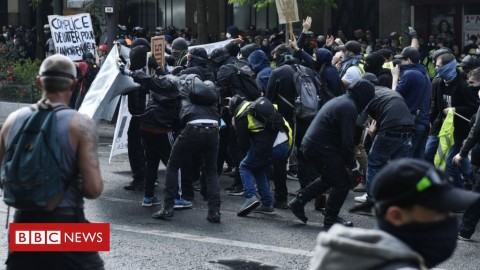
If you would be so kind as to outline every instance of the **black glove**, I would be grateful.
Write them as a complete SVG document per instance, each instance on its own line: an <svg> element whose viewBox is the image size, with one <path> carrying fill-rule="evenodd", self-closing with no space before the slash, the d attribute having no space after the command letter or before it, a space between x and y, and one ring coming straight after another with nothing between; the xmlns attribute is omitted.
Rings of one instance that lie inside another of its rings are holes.
<svg viewBox="0 0 480 270"><path fill-rule="evenodd" d="M360 171L359 166L357 163L357 167L350 169L349 175L351 179L352 188L358 185L359 183L364 182L364 175L362 171Z"/></svg>
<svg viewBox="0 0 480 270"><path fill-rule="evenodd" d="M180 75L181 71L182 72L184 68L183 66L179 66L175 67L170 73L173 75L176 75L174 76Z"/></svg>
<svg viewBox="0 0 480 270"><path fill-rule="evenodd" d="M155 58L153 57L149 57L148 62L148 68L150 69L154 69L155 71L158 67L158 64Z"/></svg>
<svg viewBox="0 0 480 270"><path fill-rule="evenodd" d="M418 37L417 32L413 27L409 26L408 29L409 30L404 32L411 38L411 39L416 38Z"/></svg>
<svg viewBox="0 0 480 270"><path fill-rule="evenodd" d="M126 67L124 64L120 64L119 66L119 70L122 75L130 75L131 71L127 68Z"/></svg>
<svg viewBox="0 0 480 270"><path fill-rule="evenodd" d="M134 81L138 83L144 80L152 78L151 77L151 76L142 71L138 70L138 71L131 72L130 75Z"/></svg>

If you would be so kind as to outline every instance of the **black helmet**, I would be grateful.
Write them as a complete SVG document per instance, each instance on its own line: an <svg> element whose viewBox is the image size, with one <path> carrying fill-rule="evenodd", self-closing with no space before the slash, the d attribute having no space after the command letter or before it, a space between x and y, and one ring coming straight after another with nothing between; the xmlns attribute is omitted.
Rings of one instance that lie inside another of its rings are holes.
<svg viewBox="0 0 480 270"><path fill-rule="evenodd" d="M85 51L82 57L83 61L88 61L92 62L94 61L94 57L92 53L88 51L86 53Z"/></svg>
<svg viewBox="0 0 480 270"><path fill-rule="evenodd" d="M187 41L183 38L180 37L173 40L171 48L174 49L178 50L183 51L188 49L188 45Z"/></svg>
<svg viewBox="0 0 480 270"><path fill-rule="evenodd" d="M218 64L222 63L222 62L230 57L230 55L226 48L222 47L221 47L213 50L210 55L210 60L215 63Z"/></svg>

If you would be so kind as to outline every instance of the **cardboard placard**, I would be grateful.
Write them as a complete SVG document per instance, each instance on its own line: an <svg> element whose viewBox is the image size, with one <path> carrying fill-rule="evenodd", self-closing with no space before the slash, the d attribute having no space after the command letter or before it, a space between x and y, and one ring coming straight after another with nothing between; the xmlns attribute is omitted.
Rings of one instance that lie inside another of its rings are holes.
<svg viewBox="0 0 480 270"><path fill-rule="evenodd" d="M164 36L156 36L151 38L151 46L152 54L156 60L158 65L162 68L164 67L165 55L165 40Z"/></svg>
<svg viewBox="0 0 480 270"><path fill-rule="evenodd" d="M299 20L298 9L297 1L295 0L275 0L279 20L279 24L283 24L300 21Z"/></svg>

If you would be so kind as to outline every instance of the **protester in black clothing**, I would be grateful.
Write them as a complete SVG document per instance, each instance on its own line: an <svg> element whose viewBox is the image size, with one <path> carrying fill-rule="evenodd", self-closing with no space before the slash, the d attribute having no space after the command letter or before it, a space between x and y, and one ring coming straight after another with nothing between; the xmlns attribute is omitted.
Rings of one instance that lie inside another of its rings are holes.
<svg viewBox="0 0 480 270"><path fill-rule="evenodd" d="M302 119L294 117L294 109L291 105L295 103L295 99L297 95L294 84L293 76L295 72L294 66L298 63L297 59L293 57L293 51L290 45L282 44L277 47L273 52L274 60L277 66L271 73L266 92L266 97L276 104L278 104L278 110L282 116L286 119L291 127L295 130L294 135L294 142L297 147L300 147L301 142L306 131L312 120L313 119ZM286 180L286 169L279 165L274 168L274 178L279 177L281 178L277 181L283 181L283 174ZM304 68L310 77L315 78L316 76L315 72L308 68ZM299 179L306 179L300 176L304 170L299 169ZM302 188L306 186L307 183L301 181L300 184ZM315 86L318 88L317 80L314 80ZM278 190L278 192L284 193L287 191Z"/></svg>
<svg viewBox="0 0 480 270"><path fill-rule="evenodd" d="M374 85L366 80L361 79L349 87L346 94L331 100L322 107L313 120L302 141L300 149L306 161L304 168L308 175L320 174L321 178L317 179L301 190L295 199L289 203L291 211L304 223L309 219L305 216L304 207L307 202L330 189L330 194L325 206L324 228L328 229L335 223L340 223L349 226L353 226L351 222L345 220L338 215L351 186L351 180L346 168L350 171L354 178L360 176L354 155L354 136L357 118L374 96Z"/></svg>
<svg viewBox="0 0 480 270"><path fill-rule="evenodd" d="M454 128L454 143L446 157L446 173L454 179L454 184L458 187L463 186L464 178L468 178L471 170L467 158L462 162L462 166L457 166L452 163L452 159L460 150L463 140L467 138L470 129L469 122L457 116L460 115L468 119L472 117L478 108L479 101L477 93L469 88L464 76L460 71L456 69L457 63L453 54L449 53L444 53L437 57L436 64L437 77L432 82L432 95L430 116L431 130L427 143L425 154L425 160L433 162L435 153L437 149L439 140L437 136L447 113L451 109L456 113L453 124Z"/></svg>
<svg viewBox="0 0 480 270"><path fill-rule="evenodd" d="M240 49L236 43L233 41L223 48L217 49L213 51L210 58L218 68L216 85L220 95L223 105L228 105L226 98L229 98L237 94L246 98L246 94L235 70L230 64L236 65L238 67L242 66L241 62L236 57ZM233 166L237 169L235 173L234 182L228 189L230 195L237 196L243 195L243 187L239 172L238 167L245 154L239 148L235 131L231 125L229 125L229 152L233 162ZM228 113L226 112L222 112L222 117ZM229 121L225 121L228 126ZM244 63L243 66L248 66Z"/></svg>
<svg viewBox="0 0 480 270"><path fill-rule="evenodd" d="M218 94L213 83L207 81L203 82L195 75L191 74L186 77L185 82L180 91L181 103L180 119L185 126L177 138L173 146L169 161L167 165L166 180L164 195L164 204L162 209L152 215L153 218L164 219L172 218L174 214L174 199L177 193L178 187L178 171L184 160L191 160L193 154L201 153L204 163L204 171L206 175L206 185L208 204L208 213L207 218L209 222L216 223L220 223L220 197L218 177L216 168L218 149L218 128L219 116L217 111L218 99Z"/></svg>
<svg viewBox="0 0 480 270"><path fill-rule="evenodd" d="M385 62L385 58L381 55L375 52L374 52L370 54L365 58L365 63L364 68L365 72L373 73L377 78L378 82L378 85L390 88L392 85L392 77L391 70L389 69L383 68L383 66Z"/></svg>
<svg viewBox="0 0 480 270"><path fill-rule="evenodd" d="M171 74L178 76L192 74L197 74L202 81L207 80L213 81L215 78L214 73L209 69L207 65L208 57L206 50L203 48L193 48L188 52L187 57L187 61L186 66L179 66L173 69Z"/></svg>
<svg viewBox="0 0 480 270"><path fill-rule="evenodd" d="M478 153L476 154L474 150L478 150L480 138L480 108L473 119L468 137L464 142L460 151L453 159L453 163L457 165L461 165L461 160L468 157L469 152L472 151L471 157L472 157L471 162L473 166L473 170L472 172L475 176L475 182L472 178L474 192L480 193L480 181L478 177L479 164ZM478 201L471 205L465 212L463 216L458 237L460 240L469 241L471 237L474 233L477 225L480 219L480 201ZM468 87L480 94L480 68L476 68L468 74Z"/></svg>
<svg viewBox="0 0 480 270"><path fill-rule="evenodd" d="M373 186L376 174L389 162L395 159L409 157L411 156L413 147L412 142L414 136L415 126L414 118L411 114L409 109L401 95L387 87L378 85L378 81L374 74L370 73L366 73L361 77L377 84L374 97L371 101L366 109L366 113L371 116L373 120L369 130L370 136L374 137L373 142L368 157L368 167L366 180L367 196L368 200L372 198L371 187Z"/></svg>

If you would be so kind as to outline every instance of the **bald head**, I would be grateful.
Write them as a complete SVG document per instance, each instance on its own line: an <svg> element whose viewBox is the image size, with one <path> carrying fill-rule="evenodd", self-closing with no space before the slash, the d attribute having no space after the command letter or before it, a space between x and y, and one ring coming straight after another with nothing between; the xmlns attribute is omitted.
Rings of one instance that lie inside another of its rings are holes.
<svg viewBox="0 0 480 270"><path fill-rule="evenodd" d="M58 92L70 90L71 86L76 80L77 73L76 68L72 60L65 56L60 54L54 54L54 55L47 57L42 63L40 67L39 74L39 78L41 82L42 88L47 92Z"/></svg>

